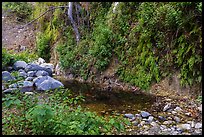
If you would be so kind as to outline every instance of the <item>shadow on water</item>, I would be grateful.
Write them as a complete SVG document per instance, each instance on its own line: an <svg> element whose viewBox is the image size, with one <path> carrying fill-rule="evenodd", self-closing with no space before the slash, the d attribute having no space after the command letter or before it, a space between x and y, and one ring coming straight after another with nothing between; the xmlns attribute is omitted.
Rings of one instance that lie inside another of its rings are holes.
<svg viewBox="0 0 204 137"><path fill-rule="evenodd" d="M142 93L134 93L130 91L121 90L117 89L105 89L99 85L96 84L83 82L83 83L79 82L75 80L68 80L61 78L56 78L59 80L64 84L66 88L70 89L73 93L77 95L82 94L85 98L85 102L82 103L81 106L91 111L94 111L100 115L110 115L114 114L115 115L125 113L131 113L135 114L139 112L139 110L143 110L148 111L151 107L151 106L155 101L155 97L148 94Z"/></svg>

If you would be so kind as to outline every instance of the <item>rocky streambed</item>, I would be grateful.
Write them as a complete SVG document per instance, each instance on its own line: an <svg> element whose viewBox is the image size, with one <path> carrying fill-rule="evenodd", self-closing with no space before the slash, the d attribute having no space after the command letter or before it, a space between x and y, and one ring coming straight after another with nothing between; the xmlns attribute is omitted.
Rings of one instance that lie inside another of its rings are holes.
<svg viewBox="0 0 204 137"><path fill-rule="evenodd" d="M71 89L75 94L82 94L85 98L85 102L80 105L88 110L93 111L102 116L122 116L128 119L131 124L127 126L127 131L121 134L136 135L178 135L202 135L202 103L199 103L194 100L174 99L167 97L163 97L152 94L141 92L137 92L137 90L131 91L133 90L125 90L108 86L112 88L104 88L99 84L95 84L91 83L81 82L71 79L65 79L58 77L53 77L53 71L54 67L51 63L46 63L41 57L36 61L28 64L22 61L18 61L7 71L2 72L2 94L11 93L18 89L21 92L27 94L39 94L39 96L43 97L43 92L37 93L34 91L42 91L63 87ZM16 77L10 74L13 72L17 72ZM11 84L10 81L14 81Z"/></svg>

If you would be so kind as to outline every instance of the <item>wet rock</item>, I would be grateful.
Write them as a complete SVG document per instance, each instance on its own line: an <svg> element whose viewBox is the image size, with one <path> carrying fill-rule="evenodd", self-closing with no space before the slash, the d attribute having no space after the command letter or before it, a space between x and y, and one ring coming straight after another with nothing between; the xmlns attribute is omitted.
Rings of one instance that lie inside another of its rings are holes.
<svg viewBox="0 0 204 137"><path fill-rule="evenodd" d="M25 69L28 64L24 61L16 61L13 66L14 69L17 70L21 69Z"/></svg>
<svg viewBox="0 0 204 137"><path fill-rule="evenodd" d="M18 72L25 72L24 69L19 69Z"/></svg>
<svg viewBox="0 0 204 137"><path fill-rule="evenodd" d="M11 75L12 74L7 71L3 71L2 74L2 80L8 82L6 81L14 80L14 77Z"/></svg>
<svg viewBox="0 0 204 137"><path fill-rule="evenodd" d="M168 104L164 106L163 110L164 112L168 110L169 108L170 110L171 104L172 103L168 103Z"/></svg>
<svg viewBox="0 0 204 137"><path fill-rule="evenodd" d="M141 111L141 116L144 118L149 117L151 114L150 113L145 111Z"/></svg>
<svg viewBox="0 0 204 137"><path fill-rule="evenodd" d="M28 71L27 74L28 77L34 77L36 72L34 71Z"/></svg>
<svg viewBox="0 0 204 137"><path fill-rule="evenodd" d="M180 128L182 130L190 130L191 129L191 125L189 124L180 124L176 126L178 127L176 128Z"/></svg>
<svg viewBox="0 0 204 137"><path fill-rule="evenodd" d="M17 88L18 86L18 84L16 83L14 83L8 86L10 88Z"/></svg>
<svg viewBox="0 0 204 137"><path fill-rule="evenodd" d="M43 70L38 70L40 71L37 71L35 75L38 77L39 76L48 76L49 75L48 72L47 72Z"/></svg>
<svg viewBox="0 0 204 137"><path fill-rule="evenodd" d="M132 114L124 114L124 117L131 119L135 116Z"/></svg>
<svg viewBox="0 0 204 137"><path fill-rule="evenodd" d="M28 77L24 80L27 81L31 81L35 78L33 77Z"/></svg>
<svg viewBox="0 0 204 137"><path fill-rule="evenodd" d="M19 89L17 88L10 88L5 90L2 92L6 94L7 93L12 93L17 90Z"/></svg>
<svg viewBox="0 0 204 137"><path fill-rule="evenodd" d="M179 117L175 116L174 119L178 124L180 121L181 121Z"/></svg>
<svg viewBox="0 0 204 137"><path fill-rule="evenodd" d="M196 123L195 126L196 129L202 128L202 123Z"/></svg>

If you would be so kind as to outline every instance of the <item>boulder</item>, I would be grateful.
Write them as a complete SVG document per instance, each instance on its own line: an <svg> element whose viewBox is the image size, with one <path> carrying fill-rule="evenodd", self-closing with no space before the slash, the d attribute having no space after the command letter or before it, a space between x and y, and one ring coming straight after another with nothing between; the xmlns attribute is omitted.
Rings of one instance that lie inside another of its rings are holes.
<svg viewBox="0 0 204 137"><path fill-rule="evenodd" d="M48 80L44 80L38 87L37 85L37 90L43 91L55 89L61 87L65 86L59 81L50 79L46 79Z"/></svg>
<svg viewBox="0 0 204 137"><path fill-rule="evenodd" d="M27 81L31 81L35 78L33 77L28 77L24 80Z"/></svg>
<svg viewBox="0 0 204 137"><path fill-rule="evenodd" d="M141 116L144 118L149 117L151 114L150 113L145 111L141 111Z"/></svg>
<svg viewBox="0 0 204 137"><path fill-rule="evenodd" d="M6 81L14 80L14 77L7 71L3 71L2 74L2 80L8 82Z"/></svg>
<svg viewBox="0 0 204 137"><path fill-rule="evenodd" d="M19 73L19 76L26 78L27 77L27 73L22 71L22 72Z"/></svg>
<svg viewBox="0 0 204 137"><path fill-rule="evenodd" d="M48 76L40 76L38 77L33 79L34 84L37 88L43 81L48 79Z"/></svg>
<svg viewBox="0 0 204 137"><path fill-rule="evenodd" d="M26 68L27 64L25 61L16 61L13 66L13 67L15 70L24 69Z"/></svg>
<svg viewBox="0 0 204 137"><path fill-rule="evenodd" d="M28 77L34 77L36 73L36 71L28 71L27 74Z"/></svg>
<svg viewBox="0 0 204 137"><path fill-rule="evenodd" d="M52 71L53 73L54 69L54 65L50 63L44 63L39 66L46 68L50 68Z"/></svg>
<svg viewBox="0 0 204 137"><path fill-rule="evenodd" d="M45 63L45 60L42 58L38 58L38 63L39 65Z"/></svg>
<svg viewBox="0 0 204 137"><path fill-rule="evenodd" d="M25 69L26 72L31 71L36 71L43 70L48 72L50 77L51 75L52 77L52 70L49 68L41 67L41 66L37 64L31 63L32 64L28 64Z"/></svg>
<svg viewBox="0 0 204 137"><path fill-rule="evenodd" d="M36 76L38 77L39 76L48 76L49 75L48 72L47 72L43 70L40 70L36 72Z"/></svg>

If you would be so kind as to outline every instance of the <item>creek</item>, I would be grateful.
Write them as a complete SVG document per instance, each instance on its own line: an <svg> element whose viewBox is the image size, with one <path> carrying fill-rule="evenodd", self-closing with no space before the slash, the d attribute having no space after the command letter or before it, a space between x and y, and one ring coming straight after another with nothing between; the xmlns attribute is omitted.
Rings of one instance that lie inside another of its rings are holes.
<svg viewBox="0 0 204 137"><path fill-rule="evenodd" d="M114 88L109 89L105 89L98 84L93 83L83 82L84 83L74 80L70 80L60 77L56 78L61 81L64 85L66 89L67 88L71 90L75 95L82 95L85 97L85 101L80 105L90 111L96 112L99 115L118 115L126 113L132 113L134 114L139 113L140 110L142 110L150 112L152 104L156 101L155 96L153 96L147 93L143 93L139 92L140 93L134 93L130 91L123 90Z"/></svg>

